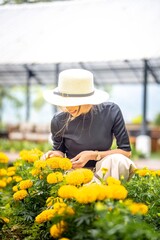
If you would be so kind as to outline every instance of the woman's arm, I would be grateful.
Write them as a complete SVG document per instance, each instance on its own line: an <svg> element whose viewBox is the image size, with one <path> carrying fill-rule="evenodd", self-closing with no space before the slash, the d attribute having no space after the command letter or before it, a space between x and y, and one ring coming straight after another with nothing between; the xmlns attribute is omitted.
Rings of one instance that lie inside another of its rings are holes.
<svg viewBox="0 0 160 240"><path fill-rule="evenodd" d="M109 155L118 153L123 155L129 158L131 157L131 151L127 151L120 149L112 149L114 150L101 151L97 151L96 155L97 153L97 157L98 159L98 155L100 159L99 160L105 157Z"/></svg>
<svg viewBox="0 0 160 240"><path fill-rule="evenodd" d="M84 167L86 163L90 160L93 160L98 161L109 155L119 153L119 154L123 154L125 156L129 158L131 156L131 152L129 151L125 151L121 149L113 149L115 150L99 151L93 151L89 150L87 151L83 151L77 155L73 158L71 160L73 168L80 168Z"/></svg>

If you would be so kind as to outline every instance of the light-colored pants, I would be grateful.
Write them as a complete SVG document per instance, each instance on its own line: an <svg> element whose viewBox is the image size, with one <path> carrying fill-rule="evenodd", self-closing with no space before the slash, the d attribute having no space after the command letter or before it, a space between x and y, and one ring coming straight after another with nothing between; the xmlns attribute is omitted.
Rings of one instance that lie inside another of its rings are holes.
<svg viewBox="0 0 160 240"><path fill-rule="evenodd" d="M122 176L125 180L129 180L132 175L133 175L134 171L135 168L136 170L136 167L133 161L121 154L112 154L105 157L96 163L96 167L94 180L97 182L100 181L97 179L102 178L105 180L108 176L111 176L115 178L120 180ZM108 170L103 178L103 168L107 168Z"/></svg>

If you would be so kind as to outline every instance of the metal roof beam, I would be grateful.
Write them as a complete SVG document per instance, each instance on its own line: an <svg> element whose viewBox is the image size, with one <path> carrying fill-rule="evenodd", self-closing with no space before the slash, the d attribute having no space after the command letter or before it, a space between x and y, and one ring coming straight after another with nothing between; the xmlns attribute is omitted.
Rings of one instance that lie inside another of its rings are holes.
<svg viewBox="0 0 160 240"><path fill-rule="evenodd" d="M24 67L27 72L28 78L31 79L32 77L36 80L38 84L43 85L44 85L42 82L42 81L33 70L28 67L29 66L25 64L23 65Z"/></svg>
<svg viewBox="0 0 160 240"><path fill-rule="evenodd" d="M149 72L150 72L154 79L156 83L160 84L160 79L158 79L158 77L154 70L149 61L147 61L147 64Z"/></svg>
<svg viewBox="0 0 160 240"><path fill-rule="evenodd" d="M135 76L138 81L139 81L139 77L137 71L137 69L133 66L129 60L125 60L125 61L128 65L130 69L131 69Z"/></svg>
<svg viewBox="0 0 160 240"><path fill-rule="evenodd" d="M108 64L109 68L108 70L112 71L115 76L119 81L121 83L122 83L121 79L118 73L117 74L117 69L112 67L111 64L108 63L107 66Z"/></svg>

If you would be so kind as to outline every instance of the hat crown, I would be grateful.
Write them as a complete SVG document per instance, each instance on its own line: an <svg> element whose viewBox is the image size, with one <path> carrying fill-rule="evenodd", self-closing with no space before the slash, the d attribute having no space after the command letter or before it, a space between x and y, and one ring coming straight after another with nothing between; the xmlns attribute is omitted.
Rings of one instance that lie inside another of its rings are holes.
<svg viewBox="0 0 160 240"><path fill-rule="evenodd" d="M82 69L70 69L62 71L59 75L58 88L58 90L60 93L69 94L86 94L90 93L94 91L93 75L90 71Z"/></svg>

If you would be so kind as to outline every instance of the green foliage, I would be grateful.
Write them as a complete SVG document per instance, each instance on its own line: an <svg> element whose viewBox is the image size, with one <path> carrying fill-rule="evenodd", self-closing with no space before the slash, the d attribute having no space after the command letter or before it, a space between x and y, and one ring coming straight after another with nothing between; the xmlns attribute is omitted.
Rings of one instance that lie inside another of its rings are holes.
<svg viewBox="0 0 160 240"><path fill-rule="evenodd" d="M125 184L126 187L128 191L128 198L132 199L136 202L142 202L149 206L149 210L148 214L144 217L145 221L150 224L156 229L160 229L160 223L159 219L160 215L160 197L159 199L160 193L160 177L156 175L152 175L152 171L151 173L146 169L142 170L142 172L147 175L143 176L139 176L138 174L134 175L130 181Z"/></svg>
<svg viewBox="0 0 160 240"><path fill-rule="evenodd" d="M30 3L45 2L59 1L57 0L3 0L2 3L3 4L8 4L13 3L17 4ZM60 1L64 1L66 0L58 0Z"/></svg>
<svg viewBox="0 0 160 240"><path fill-rule="evenodd" d="M160 126L160 113L159 113L155 116L154 123L156 126Z"/></svg>
<svg viewBox="0 0 160 240"><path fill-rule="evenodd" d="M43 161L39 161L39 152L33 160L34 154L28 155L28 160L23 160L26 156L26 152L22 151L20 155L22 159L18 159L14 162L15 174L11 177L11 181L7 181L9 177L6 173L6 182L8 183L5 187L0 189L0 239L7 240L49 240L53 239L58 240L62 237L72 240L134 240L156 240L160 239L160 235L159 231L160 227L159 219L160 213L160 202L159 198L160 192L160 171L152 171L147 169L137 170L135 174L128 183L124 181L112 184L107 186L105 182L101 183L107 187L107 191L117 184L115 189L119 191L119 196L121 196L120 185L129 194L125 200L123 197L109 197L103 198L104 193L94 189L89 196L93 201L88 201L83 204L74 198L59 198L58 191L61 186L66 185L65 176L67 173L62 169L58 168L52 169ZM20 191L20 182L16 180L15 176L19 176L24 180L30 180L34 184L29 187L25 187L28 195L21 199L15 199L13 196L13 187L17 186ZM56 238L50 236L50 228L54 225L62 221L67 222L67 227L63 233L63 235ZM61 182L48 183L47 176L58 171L64 174ZM148 211L133 213L130 209L132 202L144 205ZM55 211L50 219L46 219L46 210L50 210ZM98 200L94 200L93 196L93 192L101 199L101 195L103 200ZM43 218L41 214L40 222L35 221L36 217L43 212ZM66 211L64 205L73 210L72 214ZM86 192L81 195L86 202ZM2 217L7 217L10 221L7 223ZM40 172L33 174L32 170L39 170ZM49 203L47 198L51 198L53 202ZM7 170L7 165L1 167ZM0 180L4 178L4 176L0 176ZM61 207L59 203L63 203ZM127 201L131 203L128 205ZM81 190L77 193L80 194Z"/></svg>
<svg viewBox="0 0 160 240"><path fill-rule="evenodd" d="M4 105L4 101L6 100L10 102L16 110L22 107L23 105L23 104L14 94L14 92L12 95L11 90L8 89L8 87L2 86L0 86L0 121L1 123L3 119Z"/></svg>
<svg viewBox="0 0 160 240"><path fill-rule="evenodd" d="M132 123L135 124L141 124L142 122L142 115L139 115L137 116L132 119Z"/></svg>
<svg viewBox="0 0 160 240"><path fill-rule="evenodd" d="M139 240L158 240L158 235L149 225L142 221L142 218L139 216L134 217L130 215L120 202L118 202L114 205L113 203L113 210L111 211L100 211L99 214L99 220L94 222L95 229L91 229L91 235L93 240L107 240L105 239L112 240L128 240L132 239Z"/></svg>
<svg viewBox="0 0 160 240"><path fill-rule="evenodd" d="M32 225L30 229L28 228L22 232L26 235L25 236L24 240L53 240L50 235L49 232L46 232L46 225L44 224L36 224Z"/></svg>
<svg viewBox="0 0 160 240"><path fill-rule="evenodd" d="M47 142L39 142L39 143L23 140L25 141L21 141L11 140L13 141L6 139L1 139L0 150L1 151L18 152L22 150L23 149L31 150L32 149L36 148L44 152L46 152L52 148L51 144Z"/></svg>
<svg viewBox="0 0 160 240"><path fill-rule="evenodd" d="M144 155L141 151L137 150L134 144L131 144L132 155L131 158L134 159L138 159L145 158L145 153Z"/></svg>
<svg viewBox="0 0 160 240"><path fill-rule="evenodd" d="M41 109L45 104L46 103L43 97L42 90L38 88L37 89L36 87L34 95L35 93L36 96L35 101L34 99L32 106L33 104L33 106L36 111L40 111Z"/></svg>

